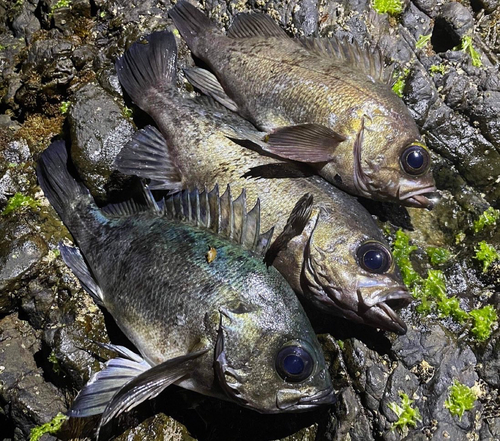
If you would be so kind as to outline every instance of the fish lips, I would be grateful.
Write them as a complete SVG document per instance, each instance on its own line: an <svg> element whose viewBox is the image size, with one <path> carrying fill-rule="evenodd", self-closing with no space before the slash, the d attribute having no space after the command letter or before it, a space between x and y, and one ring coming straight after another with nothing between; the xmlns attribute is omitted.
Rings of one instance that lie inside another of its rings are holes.
<svg viewBox="0 0 500 441"><path fill-rule="evenodd" d="M437 189L435 185L432 185L415 190L406 192L398 191L398 197L404 205L419 208L423 208L432 209L439 198L436 193Z"/></svg>
<svg viewBox="0 0 500 441"><path fill-rule="evenodd" d="M300 412L310 410L322 405L331 405L335 403L337 399L333 384L327 388L313 395L304 397L303 394L298 391L286 390L279 391L276 398L276 405L280 412Z"/></svg>
<svg viewBox="0 0 500 441"><path fill-rule="evenodd" d="M401 309L409 305L412 301L412 297L406 289L399 289L388 294L369 307L360 315L363 321L370 324L372 326L401 335L407 334L407 326L395 311L397 309ZM362 294L358 288L358 297L362 299Z"/></svg>

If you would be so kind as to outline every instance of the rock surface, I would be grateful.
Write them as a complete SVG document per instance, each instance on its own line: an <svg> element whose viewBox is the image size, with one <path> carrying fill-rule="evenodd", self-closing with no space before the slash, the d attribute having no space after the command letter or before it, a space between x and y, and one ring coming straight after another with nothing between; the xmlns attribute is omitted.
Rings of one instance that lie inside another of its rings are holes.
<svg viewBox="0 0 500 441"><path fill-rule="evenodd" d="M31 429L65 411L92 373L100 369L109 355L92 341L123 343L123 338L110 317L97 308L62 262L56 244L69 235L37 187L34 166L39 155L56 136L71 142L73 159L87 185L102 203L123 191L125 184L112 168L114 158L136 128L151 122L121 92L113 67L115 58L136 39L158 29L173 28L167 14L171 1L10 0L0 7L0 276L0 421L2 439L27 440ZM490 304L500 313L500 264L494 264L484 273L474 256L478 241L485 240L500 250L500 226L490 226L475 235L472 223L489 207L500 208L500 29L500 9L497 1L410 0L400 15L376 14L367 0L297 1L280 2L264 1L205 0L201 6L219 25L227 27L237 12L262 11L272 15L291 35L350 36L359 42L377 43L404 78L403 97L432 150L441 201L432 212L365 202L392 241L396 230L403 227L418 248L411 256L414 268L424 279L429 269L440 269L446 277L447 296L455 296L467 312ZM105 435L117 439L316 440L500 440L500 330L496 329L484 343L473 338L470 320L461 323L435 311L421 315L418 300L404 312L409 333L398 337L355 326L346 321L310 315L320 337L340 399L332 408L296 415L262 415L173 387L107 426ZM473 409L465 411L460 419L445 406L454 380L474 388L477 396ZM68 420L56 435L45 435L44 439L90 437L97 421ZM421 413L414 426L396 427L395 404L400 404L403 391ZM431 265L425 251L429 247L445 247L452 255L443 265ZM194 64L184 43L179 41L180 65ZM31 201L4 212L17 192ZM470 37L477 55L463 47L464 37Z"/></svg>

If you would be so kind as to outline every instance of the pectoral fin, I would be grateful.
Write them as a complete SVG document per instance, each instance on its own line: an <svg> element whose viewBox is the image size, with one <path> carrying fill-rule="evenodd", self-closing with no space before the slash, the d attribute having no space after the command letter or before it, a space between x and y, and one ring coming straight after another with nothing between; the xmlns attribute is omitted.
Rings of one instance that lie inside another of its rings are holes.
<svg viewBox="0 0 500 441"><path fill-rule="evenodd" d="M103 295L102 291L91 272L91 271L84 259L78 248L64 245L61 241L59 245L59 249L61 253L61 256L66 264L73 272L80 282L81 286L89 293L97 304L102 305L103 303Z"/></svg>
<svg viewBox="0 0 500 441"><path fill-rule="evenodd" d="M179 171L172 158L166 141L158 130L152 126L148 126L135 133L131 140L122 148L115 161L115 165L120 172L129 175L134 175L143 178L150 179L149 189L158 189L178 191L182 189L182 179Z"/></svg>
<svg viewBox="0 0 500 441"><path fill-rule="evenodd" d="M312 213L313 197L311 194L307 193L297 202L292 211L283 230L270 247L265 255L264 260L267 266L271 266L281 250L286 249L288 242L296 236L302 233Z"/></svg>
<svg viewBox="0 0 500 441"><path fill-rule="evenodd" d="M93 376L77 397L68 413L69 417L86 417L103 413L115 394L128 382L151 368L149 364L139 356L126 348L120 346L100 344L105 348L116 352L122 357L113 359L107 362L105 368Z"/></svg>
<svg viewBox="0 0 500 441"><path fill-rule="evenodd" d="M298 125L280 128L269 135L265 150L277 156L284 158L307 163L329 162L333 159L335 150L338 145L346 139L345 137L324 126L316 124L301 124Z"/></svg>
<svg viewBox="0 0 500 441"><path fill-rule="evenodd" d="M210 72L205 69L194 67L193 68L185 69L184 72L188 80L195 88L199 89L202 93L211 97L228 109L235 112L238 112L238 106L226 93L216 77Z"/></svg>
<svg viewBox="0 0 500 441"><path fill-rule="evenodd" d="M108 403L103 413L100 423L99 428L108 423L111 419L120 414L130 410L144 401L155 397L161 393L167 387L191 372L198 358L206 353L208 349L195 352L166 361L143 372L136 376L121 387Z"/></svg>

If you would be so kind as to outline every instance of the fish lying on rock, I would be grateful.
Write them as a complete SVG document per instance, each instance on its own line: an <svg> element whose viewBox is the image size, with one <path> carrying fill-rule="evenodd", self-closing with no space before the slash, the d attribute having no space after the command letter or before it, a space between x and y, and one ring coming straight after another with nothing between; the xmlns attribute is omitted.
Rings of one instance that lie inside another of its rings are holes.
<svg viewBox="0 0 500 441"><path fill-rule="evenodd" d="M206 395L229 400L262 413L295 412L308 410L334 401L333 387L318 340L296 296L281 275L273 268L267 268L259 256L267 247L272 231L259 235L259 206L246 213L244 193L233 203L228 191L219 198L217 188L210 192L181 192L159 204L146 192L147 205L143 207L132 201L98 209L85 186L72 177L68 168L68 157L64 143L55 142L41 156L37 170L38 179L46 196L72 234L79 248L60 246L63 258L93 298L108 310L120 328L139 351L140 356L121 346L105 345L121 356L108 362L104 370L96 374L77 397L69 413L72 417L83 417L102 413L101 426L117 415L158 394L172 383ZM210 248L216 249L216 256L209 264L205 256Z"/></svg>
<svg viewBox="0 0 500 441"><path fill-rule="evenodd" d="M384 69L382 57L376 50L363 49L349 42L318 38L292 39L268 16L261 14L239 14L234 20L226 36L200 11L186 1L180 0L169 14L194 55L203 61L216 76L204 69L196 68L185 71L191 83L229 108L237 112L268 134L263 139L267 144L262 146L266 151L281 157L312 164L320 175L327 180L352 194L378 200L394 201L410 206L431 208L433 202L425 195L436 190L430 167L430 154L422 141L417 127L405 105L388 84L391 78Z"/></svg>
<svg viewBox="0 0 500 441"><path fill-rule="evenodd" d="M117 166L120 171L151 179L152 186L175 191L182 188L211 187L216 183L223 186L230 184L233 191L240 192L245 188L248 202L254 205L259 197L262 212L261 224L264 230L276 225L276 231L282 232L267 255L267 262L272 263L285 277L295 291L310 300L321 309L354 321L398 333L406 333L406 326L394 310L408 305L411 298L404 286L385 239L368 212L352 197L316 176L308 176L298 164L276 160L239 145L228 138L245 138L259 133L246 121L206 97L201 100L184 98L176 86L176 45L174 36L168 32L157 32L147 37L143 43L134 43L115 65L121 84L136 104L153 117L161 132L151 127L144 128L118 155ZM303 205L294 211L295 203L300 200ZM302 198L307 193L311 198Z"/></svg>

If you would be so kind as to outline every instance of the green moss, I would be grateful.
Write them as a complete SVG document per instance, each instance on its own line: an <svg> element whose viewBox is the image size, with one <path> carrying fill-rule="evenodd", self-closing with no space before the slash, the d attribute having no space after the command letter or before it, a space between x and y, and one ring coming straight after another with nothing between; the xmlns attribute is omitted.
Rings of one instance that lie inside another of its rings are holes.
<svg viewBox="0 0 500 441"><path fill-rule="evenodd" d="M56 374L60 372L60 368L59 361L56 356L53 350L48 357L48 361L52 363L53 367L53 370Z"/></svg>
<svg viewBox="0 0 500 441"><path fill-rule="evenodd" d="M432 265L438 265L442 264L446 262L450 259L451 255L451 253L447 250L443 248L437 247L429 247L425 250L429 258Z"/></svg>
<svg viewBox="0 0 500 441"><path fill-rule="evenodd" d="M52 11L54 11L54 10L66 7L70 7L71 5L71 0L60 0L52 7Z"/></svg>
<svg viewBox="0 0 500 441"><path fill-rule="evenodd" d="M462 38L460 45L452 49L457 50L461 50L466 53L471 57L473 66L478 67L482 66L481 56L474 48L472 44L472 37L469 35L467 35Z"/></svg>
<svg viewBox="0 0 500 441"><path fill-rule="evenodd" d="M445 74L447 69L445 65L444 64L441 64L437 65L431 65L429 70L430 70L431 75L438 73L442 74L443 75Z"/></svg>
<svg viewBox="0 0 500 441"><path fill-rule="evenodd" d="M392 87L392 90L400 97L402 97L407 78L409 74L410 70L407 68L405 68L402 73L398 75L396 80Z"/></svg>
<svg viewBox="0 0 500 441"><path fill-rule="evenodd" d="M475 233L481 232L484 228L489 226L496 225L496 221L500 218L500 210L494 209L493 207L489 207L486 211L483 212L480 216L474 223L473 228Z"/></svg>
<svg viewBox="0 0 500 441"><path fill-rule="evenodd" d="M416 48L419 49L423 49L429 42L431 38L432 34L428 34L430 35L421 35L417 41L416 44Z"/></svg>
<svg viewBox="0 0 500 441"><path fill-rule="evenodd" d="M401 230L396 231L396 238L393 247L393 255L397 264L401 271L405 285L409 288L413 288L423 280L418 273L414 270L410 258L410 254L418 248L414 245L410 245L410 241L408 236Z"/></svg>
<svg viewBox="0 0 500 441"><path fill-rule="evenodd" d="M474 393L472 389L454 380L453 385L449 387L450 394L444 404L446 408L448 408L451 414L459 416L460 420L462 419L464 412L473 409L476 398L476 394Z"/></svg>
<svg viewBox="0 0 500 441"><path fill-rule="evenodd" d="M61 101L60 110L61 114L66 114L68 111L70 107L71 103L68 101L63 101L62 103Z"/></svg>
<svg viewBox="0 0 500 441"><path fill-rule="evenodd" d="M463 323L468 319L469 315L466 311L461 308L459 301L455 296L451 297L452 298L446 297L438 300L436 304L439 312L442 317L451 317L459 323Z"/></svg>
<svg viewBox="0 0 500 441"><path fill-rule="evenodd" d="M391 15L398 15L402 13L404 9L404 5L402 0L373 0L373 7L378 13L382 14L387 13Z"/></svg>
<svg viewBox="0 0 500 441"><path fill-rule="evenodd" d="M405 431L409 426L416 427L418 421L422 421L421 416L418 408L412 408L411 405L414 400L410 400L407 394L403 392L399 392L401 399L401 405L394 402L388 404L389 409L390 409L397 415L398 419L397 421L393 423L392 428L393 430L397 428L401 431Z"/></svg>
<svg viewBox="0 0 500 441"><path fill-rule="evenodd" d="M133 110L130 108L126 106L124 106L122 112L123 116L127 118L131 118L133 115Z"/></svg>
<svg viewBox="0 0 500 441"><path fill-rule="evenodd" d="M471 311L470 315L473 320L474 326L472 327L471 332L476 339L481 342L486 340L490 337L492 328L496 322L498 324L498 317L496 312L493 306L488 305L483 308Z"/></svg>
<svg viewBox="0 0 500 441"><path fill-rule="evenodd" d="M494 247L490 245L484 241L478 242L479 248L473 249L477 252L474 257L478 260L483 263L483 273L486 273L488 269L494 261L500 259L500 256Z"/></svg>
<svg viewBox="0 0 500 441"><path fill-rule="evenodd" d="M29 441L37 441L45 434L53 434L57 433L60 429L62 425L68 418L67 416L59 412L51 421L40 426L35 427L31 431Z"/></svg>
<svg viewBox="0 0 500 441"><path fill-rule="evenodd" d="M9 214L17 210L22 207L29 207L33 209L37 207L40 204L31 197L22 195L21 193L17 193L12 197L10 198L5 209L0 213L4 216Z"/></svg>

